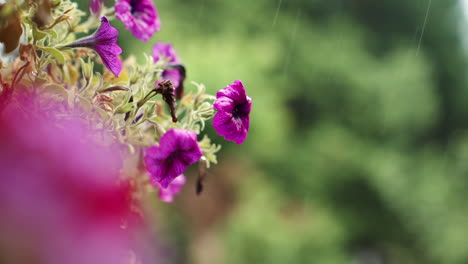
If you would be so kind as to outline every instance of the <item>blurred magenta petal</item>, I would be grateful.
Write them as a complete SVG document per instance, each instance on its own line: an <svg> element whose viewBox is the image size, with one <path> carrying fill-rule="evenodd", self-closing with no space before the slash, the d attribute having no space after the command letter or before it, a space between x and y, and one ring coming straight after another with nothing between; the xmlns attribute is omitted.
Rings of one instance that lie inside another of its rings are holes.
<svg viewBox="0 0 468 264"><path fill-rule="evenodd" d="M145 158L144 158L147 169L150 174L152 184L155 185L160 184L162 188L166 189L175 178L180 175L186 170L188 166L198 161L202 157L202 152L197 141L197 136L195 132L181 129L172 129L168 131L161 137L159 146L153 146L147 149Z"/></svg>
<svg viewBox="0 0 468 264"><path fill-rule="evenodd" d="M225 88L217 92L216 99L213 106L218 112L215 115L213 121L213 125L218 134L222 136L227 140L232 141L238 144L242 144L246 138L248 133L250 122L250 115L252 100L246 93L245 89L241 81L237 80L232 84Z"/></svg>
<svg viewBox="0 0 468 264"><path fill-rule="evenodd" d="M170 203L174 201L175 196L179 193L186 182L186 177L182 174L177 177L171 182L167 188L159 188L159 199L167 203Z"/></svg>
<svg viewBox="0 0 468 264"><path fill-rule="evenodd" d="M152 51L152 55L155 63L162 59L168 59L169 64L170 63L179 63L181 62L179 57L178 57L177 53L171 44L160 42L159 42L154 45Z"/></svg>
<svg viewBox="0 0 468 264"><path fill-rule="evenodd" d="M89 4L90 11L94 14L99 14L104 4L104 0L91 0Z"/></svg>
<svg viewBox="0 0 468 264"><path fill-rule="evenodd" d="M130 30L134 36L146 42L157 32L160 30L160 22L158 14L156 8L151 0L118 0L115 5L115 13L116 17L124 23L126 29Z"/></svg>
<svg viewBox="0 0 468 264"><path fill-rule="evenodd" d="M49 106L47 111L32 110L22 107L35 105L34 99L22 100L18 98L0 115L0 165L1 170L0 197L0 249L4 263L76 264L101 263L128 263L129 254L136 254L140 260L150 258L142 244L133 238L136 233L142 233L144 226L141 217L135 213L129 185L122 181L119 174L121 167L120 147L117 143L111 144L112 138L102 134L96 135L94 130L77 121L66 119L56 119L55 115L62 114L60 104L56 108ZM100 144L104 136L108 144ZM124 222L127 228L121 227Z"/></svg>

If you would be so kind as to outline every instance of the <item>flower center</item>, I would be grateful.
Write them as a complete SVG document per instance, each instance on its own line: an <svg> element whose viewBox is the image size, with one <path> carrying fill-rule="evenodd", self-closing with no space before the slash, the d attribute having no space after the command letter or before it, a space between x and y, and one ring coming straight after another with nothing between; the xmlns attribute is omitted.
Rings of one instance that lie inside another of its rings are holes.
<svg viewBox="0 0 468 264"><path fill-rule="evenodd" d="M170 160L174 160L174 159L178 158L179 155L182 154L182 151L178 149L179 150L176 150L169 155L168 159Z"/></svg>
<svg viewBox="0 0 468 264"><path fill-rule="evenodd" d="M238 118L243 115L243 109L242 111L244 104L238 104L234 107L233 114L232 112L233 116L233 117Z"/></svg>
<svg viewBox="0 0 468 264"><path fill-rule="evenodd" d="M134 15L140 11L139 5L139 1L137 0L131 0L130 3L131 10L130 10L132 15Z"/></svg>

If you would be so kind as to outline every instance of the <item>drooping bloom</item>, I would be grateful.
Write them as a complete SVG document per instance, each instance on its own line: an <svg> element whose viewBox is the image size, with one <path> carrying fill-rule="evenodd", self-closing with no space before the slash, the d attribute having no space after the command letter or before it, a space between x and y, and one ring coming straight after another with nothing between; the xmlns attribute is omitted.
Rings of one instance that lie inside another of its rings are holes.
<svg viewBox="0 0 468 264"><path fill-rule="evenodd" d="M246 93L245 89L241 81L237 80L232 84L217 92L215 101L213 107L218 111L215 115L213 121L213 125L218 134L222 136L227 140L232 141L240 145L246 138L248 133L250 122L249 115L251 110L252 100Z"/></svg>
<svg viewBox="0 0 468 264"><path fill-rule="evenodd" d="M156 187L159 183L162 188L166 189L176 177L182 174L186 170L188 166L198 161L202 156L202 152L197 141L197 136L195 132L181 129L172 129L168 131L161 137L159 146L152 146L146 150L146 155L144 159L147 169L150 174L152 184Z"/></svg>
<svg viewBox="0 0 468 264"><path fill-rule="evenodd" d="M161 94L164 101L168 104L171 116L174 123L178 121L176 113L176 101L175 92L174 94L175 89L171 81L169 80L163 80L157 84L157 86L155 89L156 92Z"/></svg>
<svg viewBox="0 0 468 264"><path fill-rule="evenodd" d="M167 63L171 65L177 65L181 64L181 61L172 45L162 42L158 42L153 46L152 55L155 63L163 59L167 60ZM162 73L162 80L158 81L159 83L163 80L171 80L174 85L176 89L176 95L181 95L183 91L178 91L183 89L183 79L186 77L182 75L181 70L176 68L172 69L173 68L166 68ZM179 98L181 96L176 96Z"/></svg>
<svg viewBox="0 0 468 264"><path fill-rule="evenodd" d="M122 67L122 63L118 55L122 53L122 50L117 43L118 37L118 30L111 25L106 17L102 17L100 26L95 33L90 36L77 40L66 47L84 47L94 49L99 55L105 67L109 69L117 78L121 71Z"/></svg>
<svg viewBox="0 0 468 264"><path fill-rule="evenodd" d="M186 182L186 177L182 174L174 179L169 185L166 189L162 188L159 188L159 199L167 203L170 203L174 201L174 197L179 193Z"/></svg>
<svg viewBox="0 0 468 264"><path fill-rule="evenodd" d="M126 28L130 30L134 36L146 42L157 32L160 30L160 22L158 14L156 8L151 0L119 0L115 5L115 9L116 17L123 22Z"/></svg>

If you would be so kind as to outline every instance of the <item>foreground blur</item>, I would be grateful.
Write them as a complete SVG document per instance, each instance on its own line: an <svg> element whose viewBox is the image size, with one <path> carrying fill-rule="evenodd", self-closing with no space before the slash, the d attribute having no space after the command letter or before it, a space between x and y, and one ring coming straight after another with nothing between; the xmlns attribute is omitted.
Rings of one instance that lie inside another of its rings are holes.
<svg viewBox="0 0 468 264"><path fill-rule="evenodd" d="M110 263L155 263L149 253L155 249L144 228L144 223L135 208L132 201L130 185L119 180L119 171L121 167L121 158L116 155L111 141L107 147L96 142L105 142L106 133L99 133L87 126L76 121L55 118L63 113L57 108L48 104L48 111L39 111L33 107L39 102L30 98L14 98L12 103L2 113L0 120L0 166L1 170L0 199L0 263L49 264L69 263L73 264Z"/></svg>

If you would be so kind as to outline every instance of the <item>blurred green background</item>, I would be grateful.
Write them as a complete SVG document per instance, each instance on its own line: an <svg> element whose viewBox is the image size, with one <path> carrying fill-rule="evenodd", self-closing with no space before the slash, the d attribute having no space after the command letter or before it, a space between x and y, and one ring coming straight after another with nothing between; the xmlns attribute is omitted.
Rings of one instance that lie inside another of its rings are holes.
<svg viewBox="0 0 468 264"><path fill-rule="evenodd" d="M464 38L467 31L461 2L453 0L195 0L154 0L162 22L162 29L147 44L137 40L127 31L121 29L120 42L126 56L131 53L151 52L152 45L158 41L172 43L187 68L189 81L202 82L213 93L238 79L242 80L253 100L250 134L242 146L224 141L211 129L212 138L223 145L219 165L210 170L203 195L196 197L194 189L195 170L189 173L190 181L174 204L158 206L160 223L167 230L161 236L164 246L171 249L172 263L216 264L275 263L341 263L364 264L397 263L468 263L468 109L467 62ZM114 20L114 24L123 28L121 22Z"/></svg>

